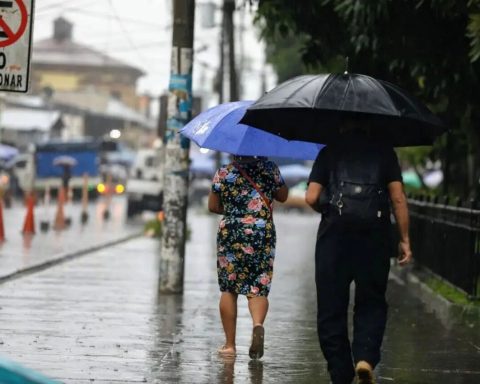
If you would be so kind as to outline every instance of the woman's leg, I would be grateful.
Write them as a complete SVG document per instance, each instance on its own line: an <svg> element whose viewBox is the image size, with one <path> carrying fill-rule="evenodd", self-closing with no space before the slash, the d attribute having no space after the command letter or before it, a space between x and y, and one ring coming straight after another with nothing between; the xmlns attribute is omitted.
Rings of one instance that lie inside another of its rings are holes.
<svg viewBox="0 0 480 384"><path fill-rule="evenodd" d="M248 304L250 312L252 317L253 325L251 344L249 350L249 356L253 359L258 359L262 357L264 352L264 331L263 324L267 314L269 304L267 297L260 296L248 298Z"/></svg>
<svg viewBox="0 0 480 384"><path fill-rule="evenodd" d="M226 353L235 353L235 349L237 310L237 301L238 295L234 293L226 292L222 292L219 305L220 313L223 326L225 334L226 341L224 346L219 352Z"/></svg>
<svg viewBox="0 0 480 384"><path fill-rule="evenodd" d="M264 296L259 296L255 297L248 297L248 305L249 309L253 322L253 326L259 325L263 325L267 314L269 305L268 298Z"/></svg>

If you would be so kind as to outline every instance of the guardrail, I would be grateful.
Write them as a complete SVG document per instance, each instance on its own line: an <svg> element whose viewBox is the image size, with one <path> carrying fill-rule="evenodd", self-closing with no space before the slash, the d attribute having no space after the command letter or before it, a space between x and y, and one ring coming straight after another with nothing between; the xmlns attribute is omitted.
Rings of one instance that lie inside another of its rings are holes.
<svg viewBox="0 0 480 384"><path fill-rule="evenodd" d="M457 198L452 205L447 198L441 199L437 198L431 199L427 197L409 196L410 225L410 235L415 259L421 265L426 267L441 277L462 290L472 298L478 298L480 291L480 211L477 207L477 201L469 201L466 205L462 205L462 201Z"/></svg>

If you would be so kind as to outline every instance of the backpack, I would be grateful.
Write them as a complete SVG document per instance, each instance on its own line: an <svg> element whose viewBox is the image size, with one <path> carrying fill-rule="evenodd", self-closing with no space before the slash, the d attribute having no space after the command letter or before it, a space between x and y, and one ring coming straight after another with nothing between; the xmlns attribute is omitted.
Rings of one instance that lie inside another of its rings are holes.
<svg viewBox="0 0 480 384"><path fill-rule="evenodd" d="M361 153L353 151L339 154L332 153L328 187L326 191L328 202L327 216L330 221L349 228L363 228L378 225L385 222L389 217L390 210L388 192L384 184L382 174L382 157L380 151L366 151Z"/></svg>

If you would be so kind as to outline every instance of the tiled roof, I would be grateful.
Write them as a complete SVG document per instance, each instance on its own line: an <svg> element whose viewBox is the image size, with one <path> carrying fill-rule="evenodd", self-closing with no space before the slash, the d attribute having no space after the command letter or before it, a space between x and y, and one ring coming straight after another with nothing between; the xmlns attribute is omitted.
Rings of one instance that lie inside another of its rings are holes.
<svg viewBox="0 0 480 384"><path fill-rule="evenodd" d="M91 67L101 67L120 68L132 71L139 77L145 73L140 69L113 58L100 52L83 45L74 42L68 39L58 40L54 38L50 38L33 43L32 64L53 65L71 65Z"/></svg>

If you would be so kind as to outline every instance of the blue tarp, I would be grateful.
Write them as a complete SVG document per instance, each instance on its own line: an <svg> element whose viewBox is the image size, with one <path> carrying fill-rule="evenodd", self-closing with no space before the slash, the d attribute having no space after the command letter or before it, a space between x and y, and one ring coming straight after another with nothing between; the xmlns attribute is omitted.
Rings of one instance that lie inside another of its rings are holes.
<svg viewBox="0 0 480 384"><path fill-rule="evenodd" d="M51 151L39 152L37 151L35 160L36 162L36 175L38 178L57 177L61 177L63 173L63 167L54 165L54 159L61 156L68 156L77 160L77 164L71 168L71 177L82 176L86 172L90 177L98 175L99 162L98 153L97 151L85 150L83 151Z"/></svg>

